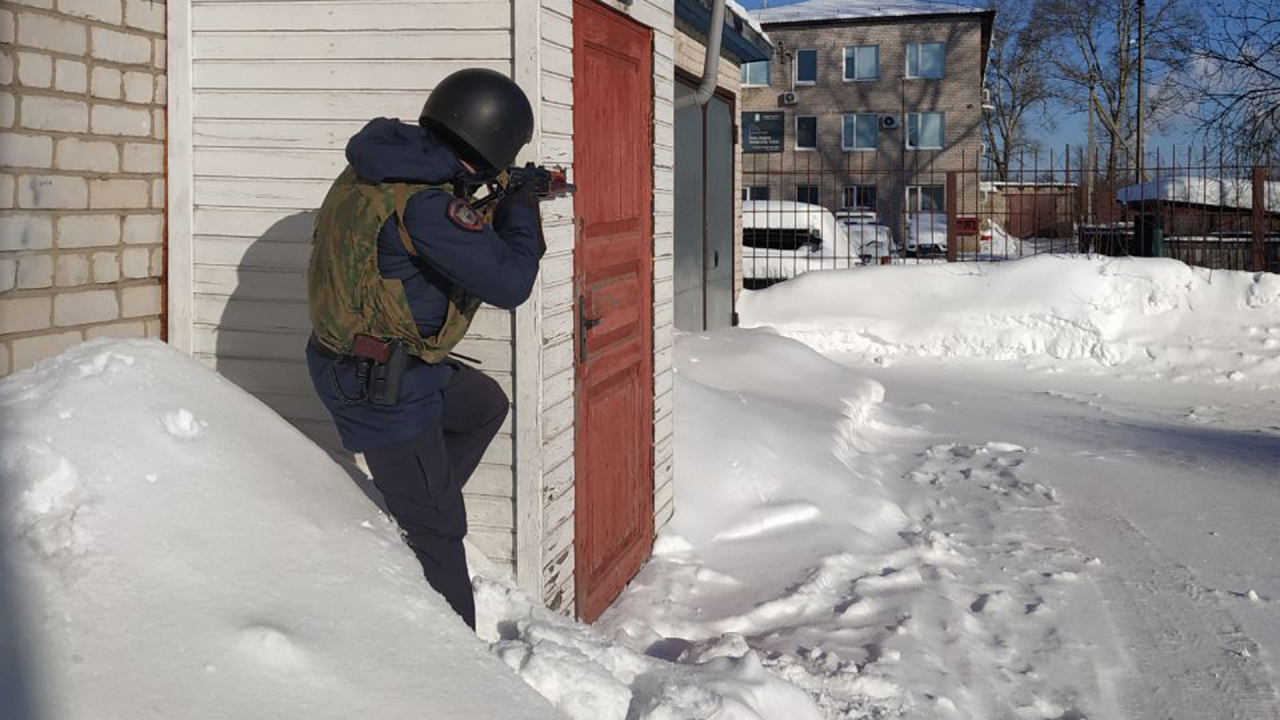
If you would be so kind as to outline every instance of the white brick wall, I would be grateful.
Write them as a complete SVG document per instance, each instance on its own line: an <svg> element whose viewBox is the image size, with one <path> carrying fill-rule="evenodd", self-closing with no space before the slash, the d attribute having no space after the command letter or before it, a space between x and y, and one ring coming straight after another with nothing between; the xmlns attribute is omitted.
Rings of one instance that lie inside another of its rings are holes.
<svg viewBox="0 0 1280 720"><path fill-rule="evenodd" d="M165 78L165 0L21 0L0 9L0 197L0 375L17 370L89 337L159 337L163 255Z"/></svg>

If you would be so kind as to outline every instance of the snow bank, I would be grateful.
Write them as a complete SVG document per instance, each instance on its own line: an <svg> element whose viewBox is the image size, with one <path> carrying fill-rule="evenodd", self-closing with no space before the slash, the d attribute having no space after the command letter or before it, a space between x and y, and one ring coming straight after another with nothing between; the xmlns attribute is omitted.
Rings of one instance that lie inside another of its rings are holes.
<svg viewBox="0 0 1280 720"><path fill-rule="evenodd" d="M736 689L750 678L778 677L803 690L810 702L795 701L778 686L756 691L754 709L764 718L867 717L902 705L903 688L870 666L865 645L875 642L893 620L877 614L863 632L838 619L856 579L884 571L883 556L903 547L900 534L909 521L892 497L892 478L874 461L883 387L769 330L728 331L680 336L676 346L675 516L658 536L653 557L597 625L631 647L690 666L687 677L706 689L705 672ZM676 679L667 696L686 692ZM708 713L684 713L675 717L722 717Z"/></svg>
<svg viewBox="0 0 1280 720"><path fill-rule="evenodd" d="M1253 209L1253 192L1251 179L1225 179L1188 176L1163 178L1118 189L1115 197L1122 204L1147 200L1159 200L1240 209ZM1269 181L1264 183L1265 207L1268 211L1280 211L1280 182Z"/></svg>
<svg viewBox="0 0 1280 720"><path fill-rule="evenodd" d="M758 654L748 648L744 642L715 644L676 663L629 649L598 631L552 613L509 585L484 578L476 579L478 623L482 637L493 641L493 651L527 682L573 720L681 720L697 718L712 720L822 720L822 716L806 692L765 669Z"/></svg>
<svg viewBox="0 0 1280 720"><path fill-rule="evenodd" d="M739 310L743 326L771 326L824 352L858 354L880 362L902 357L963 357L1021 361L1052 367L1068 364L1129 370L1137 377L1249 381L1265 386L1280 385L1280 276L1193 268L1169 259L1066 258L1045 256L1008 263L899 266L809 274L762 291L744 293Z"/></svg>
<svg viewBox="0 0 1280 720"><path fill-rule="evenodd" d="M559 715L489 652L422 581L420 568L394 528L341 466L258 401L192 360L158 342L89 342L0 383L0 715L6 718L326 718L551 718Z"/></svg>

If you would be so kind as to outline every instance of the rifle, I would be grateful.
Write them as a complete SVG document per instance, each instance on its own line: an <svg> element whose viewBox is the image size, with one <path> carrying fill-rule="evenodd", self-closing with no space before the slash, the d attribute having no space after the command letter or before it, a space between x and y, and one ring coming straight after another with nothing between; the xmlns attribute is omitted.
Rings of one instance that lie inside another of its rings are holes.
<svg viewBox="0 0 1280 720"><path fill-rule="evenodd" d="M489 194L472 204L473 209L480 211L490 204L514 192L526 184L533 184L535 193L541 200L571 196L576 192L576 185L567 182L565 171L558 169L551 169L529 162L522 166L515 166L500 173L497 179L488 183Z"/></svg>

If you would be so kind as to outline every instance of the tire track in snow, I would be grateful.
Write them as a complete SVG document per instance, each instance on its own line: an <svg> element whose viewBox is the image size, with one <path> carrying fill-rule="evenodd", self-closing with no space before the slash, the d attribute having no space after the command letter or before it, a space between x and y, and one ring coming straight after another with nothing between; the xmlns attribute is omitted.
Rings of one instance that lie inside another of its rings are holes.
<svg viewBox="0 0 1280 720"><path fill-rule="evenodd" d="M1169 561L1138 528L1125 518L1091 509L1088 515L1078 512L1069 514L1074 536L1106 563L1095 578L1111 621L1122 634L1117 643L1127 654L1132 676L1126 679L1124 698L1126 717L1136 719L1213 718L1223 720L1280 720L1280 699L1268 679L1268 670L1258 656L1258 649L1214 592L1201 586L1188 568Z"/></svg>

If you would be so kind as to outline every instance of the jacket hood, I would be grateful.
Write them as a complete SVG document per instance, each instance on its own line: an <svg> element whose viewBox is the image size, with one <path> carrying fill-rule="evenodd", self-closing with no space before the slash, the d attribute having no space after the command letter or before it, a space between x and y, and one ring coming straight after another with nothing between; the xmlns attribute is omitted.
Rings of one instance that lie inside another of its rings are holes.
<svg viewBox="0 0 1280 720"><path fill-rule="evenodd" d="M350 139L346 147L346 158L361 179L374 183L390 182L439 183L449 182L459 177L465 170L453 152L426 129L394 119L380 117L372 120Z"/></svg>

